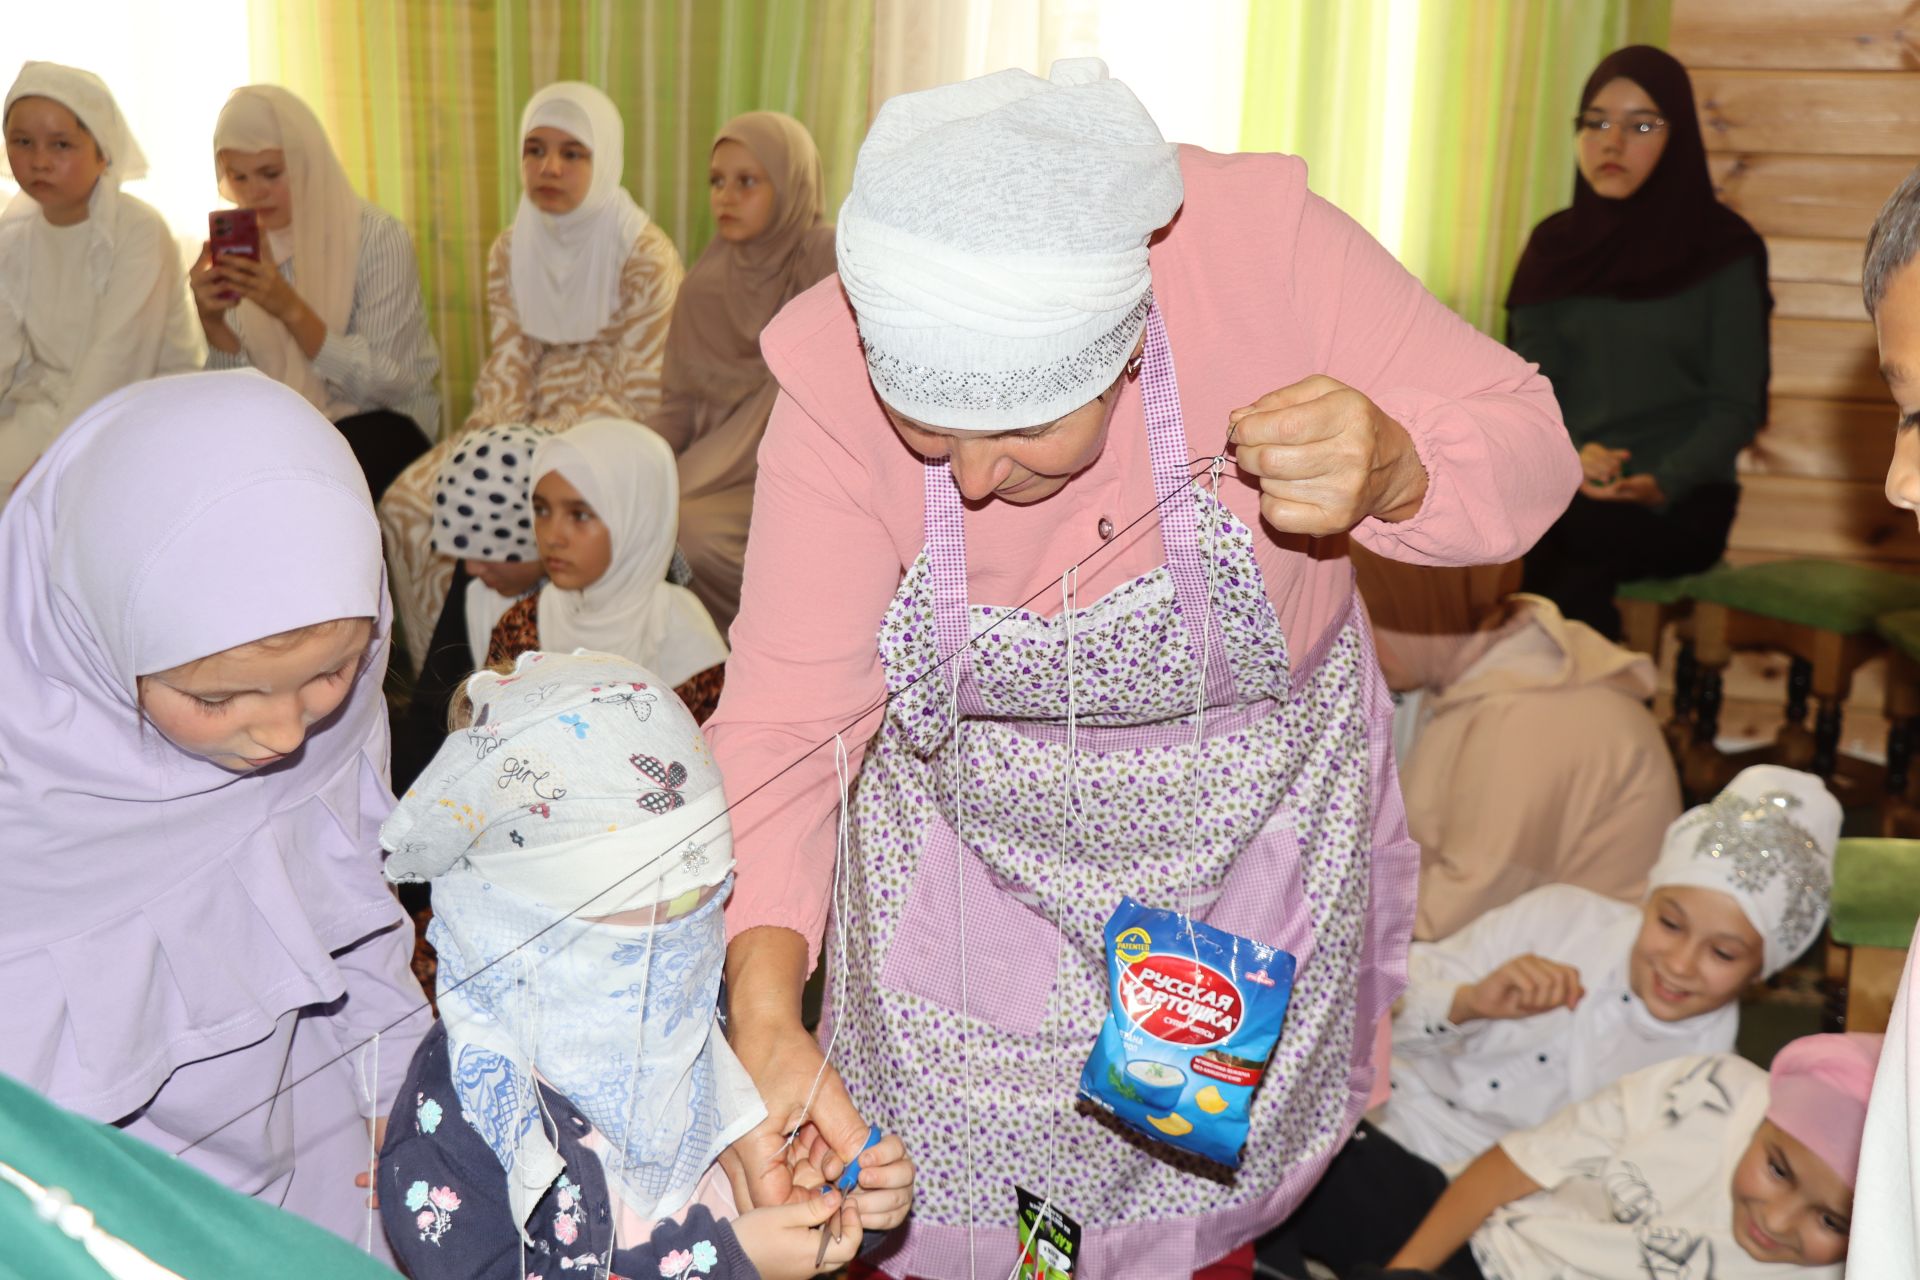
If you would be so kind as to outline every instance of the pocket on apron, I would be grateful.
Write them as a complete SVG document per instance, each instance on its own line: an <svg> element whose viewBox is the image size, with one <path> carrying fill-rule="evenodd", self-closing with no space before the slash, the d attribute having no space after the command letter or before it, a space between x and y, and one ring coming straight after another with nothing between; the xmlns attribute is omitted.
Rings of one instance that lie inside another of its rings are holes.
<svg viewBox="0 0 1920 1280"><path fill-rule="evenodd" d="M962 848L955 832L937 811L930 818L903 912L878 977L882 986L927 1000L953 1012L962 1012L962 879L964 875L965 1015L1002 1031L1029 1037L1037 1035L1046 1015L1061 938L1053 923L1014 897L977 856Z"/></svg>
<svg viewBox="0 0 1920 1280"><path fill-rule="evenodd" d="M1203 917L1207 924L1293 954L1300 972L1304 972L1315 947L1316 934L1310 906L1304 892L1304 871L1300 842L1290 813L1284 808L1277 811L1234 860L1223 883L1221 893Z"/></svg>

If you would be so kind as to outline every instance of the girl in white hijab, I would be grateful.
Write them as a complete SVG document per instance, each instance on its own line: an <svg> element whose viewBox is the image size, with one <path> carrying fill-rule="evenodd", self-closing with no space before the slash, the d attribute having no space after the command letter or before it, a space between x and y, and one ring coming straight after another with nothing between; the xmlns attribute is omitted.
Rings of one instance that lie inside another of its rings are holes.
<svg viewBox="0 0 1920 1280"><path fill-rule="evenodd" d="M662 356L684 269L673 242L623 190L624 130L619 111L603 91L581 82L560 82L539 90L526 104L517 141L524 190L514 222L495 240L488 262L489 356L474 385L474 407L461 431L523 423L557 433L593 417L650 424L662 407ZM380 504L396 604L417 665L451 581L454 561L431 548L433 478L457 445L449 439L406 470Z"/></svg>
<svg viewBox="0 0 1920 1280"><path fill-rule="evenodd" d="M193 293L209 346L208 368L255 367L296 390L334 422L348 440L376 497L423 448L439 422L438 353L427 326L413 245L401 222L358 197L311 108L279 85L254 85L235 90L217 121L213 143L221 195L257 215L265 261L204 250L191 275Z"/></svg>
<svg viewBox="0 0 1920 1280"><path fill-rule="evenodd" d="M79 413L113 390L148 377L196 368L199 357L175 245L162 217L148 205L119 191L121 183L146 174L146 160L105 84L90 72L46 62L26 62L6 96L4 110L8 163L21 191L0 216L0 505L33 462Z"/></svg>
<svg viewBox="0 0 1920 1280"><path fill-rule="evenodd" d="M535 539L549 578L545 586L507 611L495 627L488 665L507 661L532 648L564 653L584 649L616 654L645 666L670 684L700 722L717 704L728 649L707 610L690 590L665 580L678 524L678 479L672 450L656 433L629 422L598 418L538 444L533 459Z"/></svg>

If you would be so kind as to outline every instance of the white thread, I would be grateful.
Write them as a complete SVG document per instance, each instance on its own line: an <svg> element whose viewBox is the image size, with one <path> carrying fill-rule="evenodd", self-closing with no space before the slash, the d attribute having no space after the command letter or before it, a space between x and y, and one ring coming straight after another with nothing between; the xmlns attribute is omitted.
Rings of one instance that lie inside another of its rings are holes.
<svg viewBox="0 0 1920 1280"><path fill-rule="evenodd" d="M367 1215L365 1252L372 1253L375 1212L373 1204L378 1188L378 1146L375 1136L378 1113L379 1049L380 1033L376 1030L373 1034L369 1049L361 1055L361 1081L364 1094L374 1118L367 1125L369 1142ZM371 1073L366 1070L366 1059L370 1054L372 1058Z"/></svg>
<svg viewBox="0 0 1920 1280"><path fill-rule="evenodd" d="M1196 685L1195 724L1187 789L1192 798L1191 817L1195 863L1193 874L1188 878L1185 908L1182 914L1186 924L1196 976L1201 967L1194 916L1198 901L1199 865L1202 848L1198 777L1204 746L1212 640L1212 617L1215 605L1214 594L1217 587L1217 546L1201 546L1202 525L1199 509L1200 494L1193 494L1196 545L1206 564L1206 588L1200 613L1202 629ZM1219 481L1228 458L1222 453L1213 457L1209 470L1214 502L1219 505ZM1190 1011L1185 1025L1192 1028L1198 1015L1197 1008ZM1230 446L1235 428L1230 427L1227 441Z"/></svg>
<svg viewBox="0 0 1920 1280"><path fill-rule="evenodd" d="M651 957L659 924L660 892L667 872L663 871L654 881L638 1001L638 1026L635 1052L629 1075L629 1095L624 1130L620 1135L608 1135L609 1157L605 1162L617 1173L619 1187L610 1186L610 1198L624 1197L628 1168L625 1152L634 1132L634 1110L638 1102L638 1083L640 1063L644 1060L647 1000L650 992ZM617 1233L611 1225L601 1280L609 1280Z"/></svg>
<svg viewBox="0 0 1920 1280"><path fill-rule="evenodd" d="M778 1154L783 1159L805 1126L831 1060L839 1031L845 1020L846 984L849 972L846 934L851 888L846 882L846 867L851 858L850 835L850 794L851 776L850 757L841 734L834 734L836 778L839 790L839 821L836 836L835 861L829 899L835 918L832 925L839 955L837 990L832 1006L833 1024L820 1064L803 1105L801 1114Z"/></svg>

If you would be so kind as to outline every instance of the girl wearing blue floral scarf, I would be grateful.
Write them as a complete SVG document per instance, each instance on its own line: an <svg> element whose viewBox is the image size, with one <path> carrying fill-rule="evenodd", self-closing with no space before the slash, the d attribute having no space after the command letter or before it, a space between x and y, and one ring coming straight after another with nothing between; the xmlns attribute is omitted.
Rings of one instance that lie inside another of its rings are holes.
<svg viewBox="0 0 1920 1280"><path fill-rule="evenodd" d="M861 1214L837 1191L733 1217L734 1196L716 1161L727 1146L765 1118L763 1105L722 1034L716 1011L724 953L722 906L732 880L731 834L718 773L690 714L660 679L631 661L588 652L522 655L511 675L483 670L466 683L471 722L452 733L381 831L391 880L432 882L440 1021L416 1053L381 1154L379 1204L395 1252L415 1280L528 1276L801 1277L837 1271L859 1247ZM869 1219L881 1200L905 1218L913 1172L897 1137L888 1137L863 1158L859 1197Z"/></svg>

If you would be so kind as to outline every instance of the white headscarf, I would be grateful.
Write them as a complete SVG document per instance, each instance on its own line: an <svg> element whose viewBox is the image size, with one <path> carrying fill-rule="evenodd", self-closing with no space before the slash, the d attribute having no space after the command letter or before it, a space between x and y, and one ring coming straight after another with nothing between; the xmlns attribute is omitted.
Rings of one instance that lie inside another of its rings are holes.
<svg viewBox="0 0 1920 1280"><path fill-rule="evenodd" d="M111 280L120 183L145 177L148 163L106 84L92 72L49 62L25 61L0 110L1 120L21 97L45 97L68 108L95 139L108 164L90 194L88 264L91 285L102 295ZM10 201L0 218L11 219L37 213L39 205L23 190ZM6 282L7 291L17 297L26 297L25 278ZM18 255L8 255L9 264L24 274L31 266Z"/></svg>
<svg viewBox="0 0 1920 1280"><path fill-rule="evenodd" d="M535 488L547 473L559 471L580 493L609 528L612 561L602 578L581 590L567 590L548 582L542 589L537 608L541 649L560 653L584 649L619 655L655 672L672 687L726 660L729 649L706 609L690 590L665 581L678 530L679 484L672 449L653 431L629 420L591 419L538 444L531 473Z"/></svg>
<svg viewBox="0 0 1920 1280"><path fill-rule="evenodd" d="M1776 973L1811 945L1827 918L1831 887L1831 871L1842 821L1841 806L1817 776L1779 766L1763 765L1743 769L1714 800L1687 811L1669 827L1659 859L1649 875L1649 891L1669 885L1705 888L1725 893L1735 900L1764 941L1763 978Z"/></svg>
<svg viewBox="0 0 1920 1280"><path fill-rule="evenodd" d="M618 109L604 92L586 83L569 81L552 84L533 95L522 114L520 141L537 127L555 128L579 140L592 151L590 187L578 207L562 215L541 212L523 192L511 233L511 291L523 332L546 343L579 343L595 338L619 311L621 272L649 218L621 185L624 162L624 128Z"/></svg>
<svg viewBox="0 0 1920 1280"><path fill-rule="evenodd" d="M274 85L254 85L235 90L220 113L214 135L217 175L223 197L233 198L217 168L219 150L249 153L280 149L284 154L292 211L291 233L267 233L274 266L291 256L294 287L332 333L344 333L351 313L361 245L362 205L317 118L308 106L288 90ZM243 301L234 308L231 323L254 367L295 389L332 419L351 412L352 406L331 406L325 380L317 374L289 328L254 304Z"/></svg>
<svg viewBox="0 0 1920 1280"><path fill-rule="evenodd" d="M837 253L840 278L857 314L871 379L883 402L911 418L953 430L1004 431L1048 422L1095 399L1119 374L1142 330L1151 300L1147 242L1178 210L1184 194L1177 156L1137 98L1095 58L1057 61L1047 81L1017 69L891 99L880 110L860 149L852 190L838 217Z"/></svg>

